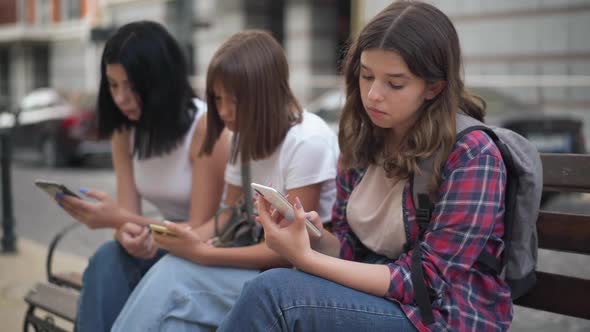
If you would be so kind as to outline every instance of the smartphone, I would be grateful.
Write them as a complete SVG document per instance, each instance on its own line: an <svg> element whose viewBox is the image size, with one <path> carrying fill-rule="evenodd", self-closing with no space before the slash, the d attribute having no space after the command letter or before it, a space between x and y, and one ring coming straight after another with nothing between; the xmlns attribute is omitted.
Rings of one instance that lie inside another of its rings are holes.
<svg viewBox="0 0 590 332"><path fill-rule="evenodd" d="M60 193L65 195L69 195L80 199L82 198L64 185L59 183L54 182L45 180L35 180L34 183L35 185L44 191L53 198L55 198L56 194Z"/></svg>
<svg viewBox="0 0 590 332"><path fill-rule="evenodd" d="M149 224L149 228L155 233L162 235L172 236L173 237L177 237L177 234L171 231L166 227L161 225L155 224Z"/></svg>
<svg viewBox="0 0 590 332"><path fill-rule="evenodd" d="M251 183L251 187L260 195L265 199L273 206L289 221L293 221L295 216L293 207L291 203L287 200L285 196L275 189L271 187L264 186L256 183ZM305 222L307 228L314 236L319 238L322 234L320 230L310 221L306 219Z"/></svg>

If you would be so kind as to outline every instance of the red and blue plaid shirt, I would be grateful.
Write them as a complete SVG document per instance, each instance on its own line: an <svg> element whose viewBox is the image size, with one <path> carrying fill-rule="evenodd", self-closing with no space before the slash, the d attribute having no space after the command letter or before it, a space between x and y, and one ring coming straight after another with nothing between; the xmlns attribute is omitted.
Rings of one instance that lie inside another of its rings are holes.
<svg viewBox="0 0 590 332"><path fill-rule="evenodd" d="M391 281L385 298L399 303L402 309L419 331L507 331L512 319L512 302L509 288L502 278L480 265L476 260L483 249L499 258L504 247L503 242L504 189L506 184L506 170L499 150L490 138L482 131L474 131L464 136L457 142L444 166L441 176L441 181L430 224L424 235L424 241L420 242L425 282L431 296L435 323L426 327L422 322L420 312L415 301L410 269L413 249L401 254L398 259L385 261L389 268ZM341 241L340 258L357 261L368 261L376 255L365 247L350 228L346 216L346 207L351 193L365 173L365 169L339 170L337 178L337 200L333 210L333 232ZM407 243L413 244L417 240L418 230L409 180L404 191L403 206Z"/></svg>

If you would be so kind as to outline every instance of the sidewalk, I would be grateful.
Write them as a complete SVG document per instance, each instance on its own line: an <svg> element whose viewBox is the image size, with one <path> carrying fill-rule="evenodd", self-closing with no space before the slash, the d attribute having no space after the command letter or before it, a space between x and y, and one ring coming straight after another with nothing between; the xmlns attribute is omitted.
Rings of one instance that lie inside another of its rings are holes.
<svg viewBox="0 0 590 332"><path fill-rule="evenodd" d="M16 254L0 254L0 319L3 331L22 331L23 321L27 306L23 299L28 290L38 281L46 281L45 261L47 253L47 246L23 238L19 238L17 244L18 250ZM53 259L54 264L53 271L78 271L82 272L87 263L87 259L83 257L57 251Z"/></svg>

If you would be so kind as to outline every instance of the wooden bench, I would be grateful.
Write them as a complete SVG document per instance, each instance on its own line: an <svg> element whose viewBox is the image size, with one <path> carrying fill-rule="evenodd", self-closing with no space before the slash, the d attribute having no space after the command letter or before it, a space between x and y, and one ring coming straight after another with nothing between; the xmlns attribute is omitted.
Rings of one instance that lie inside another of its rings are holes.
<svg viewBox="0 0 590 332"><path fill-rule="evenodd" d="M532 291L515 301L517 305L590 320L590 304L588 303L590 294L590 280L569 276L537 271L537 282ZM539 239L539 248L555 251L590 255L590 216L582 215L541 211L537 224ZM556 154L542 154L544 189L549 191L590 193L590 155Z"/></svg>
<svg viewBox="0 0 590 332"><path fill-rule="evenodd" d="M29 324L44 328L48 331L64 331L56 326L48 323L48 319L41 318L33 312L38 308L63 319L73 322L75 318L76 306L78 295L77 290L81 289L81 277L79 273L54 275L51 270L51 263L54 249L59 241L73 226L69 226L56 236L50 247L47 262L48 283L38 283L25 298L30 307L25 318L25 331ZM587 299L590 294L590 280L537 271L538 280L531 292L515 301L517 305L590 320L590 306ZM550 250L590 255L590 216L542 211L538 220L539 247ZM546 154L542 154L543 165L544 189L549 191L590 193L590 155Z"/></svg>
<svg viewBox="0 0 590 332"><path fill-rule="evenodd" d="M72 230L80 225L77 221L64 228L55 235L49 247L46 262L46 266L47 282L40 282L34 285L28 292L25 297L25 301L29 306L24 319L23 329L25 332L29 330L29 326L33 327L35 331L54 331L59 332L66 331L55 322L54 316L71 323L75 322L77 307L77 302L82 285L82 275L78 272L53 273L53 257L58 244L64 236Z"/></svg>

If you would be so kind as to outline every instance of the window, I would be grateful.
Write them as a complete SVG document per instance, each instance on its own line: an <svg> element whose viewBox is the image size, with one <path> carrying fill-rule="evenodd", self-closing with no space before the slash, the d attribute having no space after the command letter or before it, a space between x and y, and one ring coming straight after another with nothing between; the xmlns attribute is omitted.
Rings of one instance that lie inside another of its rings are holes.
<svg viewBox="0 0 590 332"><path fill-rule="evenodd" d="M0 48L0 111L4 111L8 107L10 106L10 97L9 84L10 80L9 73L10 75L9 68L9 55L8 48Z"/></svg>
<svg viewBox="0 0 590 332"><path fill-rule="evenodd" d="M32 47L33 63L33 75L34 79L33 88L45 87L49 85L49 45L37 45Z"/></svg>
<svg viewBox="0 0 590 332"><path fill-rule="evenodd" d="M52 4L52 0L37 0L36 5L35 11L36 21L35 19L36 24L42 25L46 25L51 23L52 21L52 10L53 6Z"/></svg>
<svg viewBox="0 0 590 332"><path fill-rule="evenodd" d="M81 0L62 0L60 1L61 7L60 13L61 15L61 20L75 20L80 18L81 8L81 3L80 5Z"/></svg>

